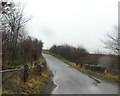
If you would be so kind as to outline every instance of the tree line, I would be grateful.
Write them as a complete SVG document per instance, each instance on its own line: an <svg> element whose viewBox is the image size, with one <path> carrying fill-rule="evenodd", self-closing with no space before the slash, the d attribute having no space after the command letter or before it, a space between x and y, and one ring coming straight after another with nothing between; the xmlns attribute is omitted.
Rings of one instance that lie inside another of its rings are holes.
<svg viewBox="0 0 120 96"><path fill-rule="evenodd" d="M4 66L20 64L24 64L24 63L29 61L38 59L41 55L41 53L43 45L42 41L35 38L33 38L27 35L26 32L25 28L27 23L31 18L26 18L23 13L24 9L20 4L20 3L4 1L1 1L0 4L0 32L2 35L2 65Z"/></svg>
<svg viewBox="0 0 120 96"><path fill-rule="evenodd" d="M74 47L66 44L64 45L60 45L56 46L58 45L54 45L50 48L50 52L57 54L65 58L66 59L76 63L82 63L83 60L81 59L87 56L89 54L86 49L85 49L81 47Z"/></svg>
<svg viewBox="0 0 120 96"><path fill-rule="evenodd" d="M96 70L100 72L104 72L104 71L106 68L110 70L119 70L117 69L118 67L118 63L117 56L115 55L105 54L101 53L91 54L84 48L80 47L76 47L65 44L66 45L53 45L50 49L49 51L54 54L59 55L68 60L69 61L76 63L76 65L85 66L83 67L88 68L92 70L94 69L94 71Z"/></svg>

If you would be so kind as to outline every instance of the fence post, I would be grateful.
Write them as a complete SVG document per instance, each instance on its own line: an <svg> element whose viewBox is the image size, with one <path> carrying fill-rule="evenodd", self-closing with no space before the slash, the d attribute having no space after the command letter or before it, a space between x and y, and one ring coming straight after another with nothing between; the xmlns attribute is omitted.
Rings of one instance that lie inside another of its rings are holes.
<svg viewBox="0 0 120 96"><path fill-rule="evenodd" d="M28 71L29 69L28 65L24 65L23 75L24 83L28 80L28 74L29 76Z"/></svg>

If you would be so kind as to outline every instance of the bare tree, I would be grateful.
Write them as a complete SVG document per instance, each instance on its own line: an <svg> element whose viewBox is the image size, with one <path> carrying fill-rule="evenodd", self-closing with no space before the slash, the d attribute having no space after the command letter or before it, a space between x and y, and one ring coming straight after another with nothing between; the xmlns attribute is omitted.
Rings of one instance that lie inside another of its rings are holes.
<svg viewBox="0 0 120 96"><path fill-rule="evenodd" d="M113 32L113 34L107 34L108 39L105 41L103 41L106 46L106 48L112 50L116 55L120 55L120 36L119 27L117 26L115 26Z"/></svg>
<svg viewBox="0 0 120 96"><path fill-rule="evenodd" d="M10 60L11 58L13 62L14 60L17 56L16 57L17 52L17 48L16 48L19 42L24 36L24 27L28 20L29 22L30 18L25 18L23 14L23 12L24 8L21 9L20 3L15 3L14 1L10 2L5 1L1 1L0 4L0 26L1 24L0 28L0 32L2 32L2 38L3 54L7 54L7 57L11 57ZM9 51L9 56L8 54Z"/></svg>

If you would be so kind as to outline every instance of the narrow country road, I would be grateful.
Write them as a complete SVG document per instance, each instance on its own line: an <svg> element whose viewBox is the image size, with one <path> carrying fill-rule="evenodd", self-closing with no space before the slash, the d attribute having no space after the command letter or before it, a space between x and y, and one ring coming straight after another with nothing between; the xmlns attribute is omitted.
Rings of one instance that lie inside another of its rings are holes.
<svg viewBox="0 0 120 96"><path fill-rule="evenodd" d="M75 69L70 67L66 64L60 60L52 56L47 54L43 54L43 55L45 58L48 65L48 66L53 73L54 75L54 79L53 77L54 82L57 86L52 93L53 94L118 94L118 86L116 85L110 84L106 82L102 81L98 83L99 82L97 82L93 79L86 75L80 72Z"/></svg>

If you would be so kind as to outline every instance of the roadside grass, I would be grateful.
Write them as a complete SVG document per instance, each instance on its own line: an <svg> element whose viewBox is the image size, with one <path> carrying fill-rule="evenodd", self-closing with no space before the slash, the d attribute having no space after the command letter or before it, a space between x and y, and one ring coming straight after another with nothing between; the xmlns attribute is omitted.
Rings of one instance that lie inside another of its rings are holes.
<svg viewBox="0 0 120 96"><path fill-rule="evenodd" d="M44 87L45 85L46 84L48 79L49 79L49 75L48 71L43 71L41 75L39 76L35 76L33 75L30 80L27 81L23 87L22 94L41 94L43 89L43 85Z"/></svg>
<svg viewBox="0 0 120 96"><path fill-rule="evenodd" d="M13 72L12 75L8 78L7 79L2 81L3 85L2 83L2 92L3 96L6 94L20 94L18 95L22 94L21 96L25 95L26 96L28 94L41 94L43 90L44 86L46 86L47 83L50 77L50 71L46 68L42 70L41 74L38 75L37 73L37 75L32 73L33 71L32 67L30 67L31 65L31 63L29 62L25 63L28 64L30 68L29 78L27 81L27 82L24 83L22 80L21 76L23 75L22 72L22 70L17 71ZM42 63L46 61L45 60L42 56L37 62L40 62L41 65ZM7 74L11 74L11 73L5 73Z"/></svg>
<svg viewBox="0 0 120 96"><path fill-rule="evenodd" d="M49 54L53 54L51 53L47 50L42 50L42 53Z"/></svg>
<svg viewBox="0 0 120 96"><path fill-rule="evenodd" d="M65 63L76 69L81 72L90 76L93 76L97 78L111 82L116 83L120 83L120 80L118 75L115 75L111 73L102 73L90 70L91 69L85 69L85 67L80 68L80 66L79 65L75 66L77 65L73 62L71 62L56 54L54 54L48 51L43 51L43 53L48 54L49 54L58 58L64 62Z"/></svg>

